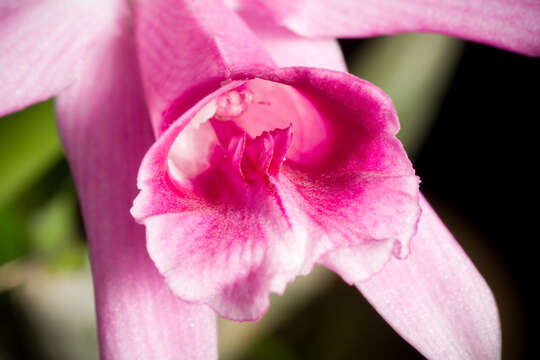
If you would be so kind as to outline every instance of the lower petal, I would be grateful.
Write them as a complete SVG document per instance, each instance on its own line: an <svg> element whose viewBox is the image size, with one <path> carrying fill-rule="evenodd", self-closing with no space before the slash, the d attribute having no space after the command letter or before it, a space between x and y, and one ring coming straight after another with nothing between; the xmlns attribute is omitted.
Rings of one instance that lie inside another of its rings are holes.
<svg viewBox="0 0 540 360"><path fill-rule="evenodd" d="M105 359L217 359L216 315L207 307L187 304L174 296L150 259L146 250L144 228L134 222L129 213L131 202L136 192L135 188L137 169L144 152L153 142L152 130L140 84L133 40L127 32L105 39L96 45L86 62L82 72L85 76L63 93L57 100L58 125L78 190L88 237L94 282L101 357Z"/></svg>
<svg viewBox="0 0 540 360"><path fill-rule="evenodd" d="M409 257L403 260L393 259L378 273L365 282L357 282L357 286L367 299L398 333L429 359L499 359L501 352L501 341L500 322L494 297L485 281L427 202L421 198L422 212L417 235L413 238Z"/></svg>

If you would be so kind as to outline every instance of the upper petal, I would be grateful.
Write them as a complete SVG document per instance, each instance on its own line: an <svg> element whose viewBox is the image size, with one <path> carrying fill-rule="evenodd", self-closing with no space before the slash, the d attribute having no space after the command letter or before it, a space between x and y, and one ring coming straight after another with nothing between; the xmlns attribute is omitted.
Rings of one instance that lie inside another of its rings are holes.
<svg viewBox="0 0 540 360"><path fill-rule="evenodd" d="M0 6L0 79L0 116L54 96L67 87L80 75L78 65L83 61L88 50L96 40L105 33L113 31L117 25L115 19L122 7L120 1L109 1L103 0L95 1L85 0L81 1L61 0L20 0L16 1L1 1Z"/></svg>
<svg viewBox="0 0 540 360"><path fill-rule="evenodd" d="M273 62L256 37L235 13L225 6L221 0L190 1L186 0L136 0L135 5L135 25L138 53L143 82L155 132L159 135L175 120L199 100L219 87L221 82L241 73L255 73L275 66Z"/></svg>
<svg viewBox="0 0 540 360"><path fill-rule="evenodd" d="M129 213L131 201L136 192L135 187L137 168L144 153L154 140L138 72L134 43L128 27L121 32L102 38L93 48L81 70L86 75L64 91L57 101L58 126L78 191L88 238L94 283L101 359L198 359L205 360L217 358L217 339L215 314L208 307L186 304L173 295L150 259L146 250L144 228L134 222Z"/></svg>
<svg viewBox="0 0 540 360"><path fill-rule="evenodd" d="M365 282L356 282L357 286L367 299L397 332L429 359L498 359L501 355L501 337L500 322L494 297L485 281L427 202L423 197L421 201L422 213L417 233L412 242L410 256L404 260L392 259L381 271Z"/></svg>
<svg viewBox="0 0 540 360"><path fill-rule="evenodd" d="M278 24L268 17L264 10L259 7L250 7L234 6L240 3L233 2L232 9L237 11L244 21L254 33L279 67L300 66L316 67L340 71L347 71L345 61L339 45L335 39L321 38L309 38L296 34L290 30Z"/></svg>
<svg viewBox="0 0 540 360"><path fill-rule="evenodd" d="M297 1L279 0L244 0L240 6L264 8L276 22L301 35L309 37L361 37L408 32L435 32L483 43L532 56L540 56L540 3L536 0L492 0L488 1L476 0L345 0L338 1L326 0L301 0Z"/></svg>

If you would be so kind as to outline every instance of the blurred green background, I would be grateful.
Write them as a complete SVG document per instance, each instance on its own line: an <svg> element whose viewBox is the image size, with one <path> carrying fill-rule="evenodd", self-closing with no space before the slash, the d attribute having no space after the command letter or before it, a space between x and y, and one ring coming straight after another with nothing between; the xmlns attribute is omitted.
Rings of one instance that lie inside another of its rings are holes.
<svg viewBox="0 0 540 360"><path fill-rule="evenodd" d="M0 319L0 359L97 359L98 355L90 273L84 232L75 190L55 127L53 101L51 100L0 119ZM372 309L355 288L345 285L338 277L318 267L310 276L300 278L288 288L283 297L273 296L271 310L257 323L236 323L220 320L220 350L222 359L414 359L422 357L396 334ZM408 34L361 41L342 41L351 72L378 85L390 95L394 102L402 123L402 130L399 135L413 161L419 156L437 118L463 52L464 43L444 36ZM522 358L524 349L522 334L524 330L521 301L502 258L493 249L481 231L466 217L428 188L424 188L433 204L486 278L498 298L505 335L505 359Z"/></svg>

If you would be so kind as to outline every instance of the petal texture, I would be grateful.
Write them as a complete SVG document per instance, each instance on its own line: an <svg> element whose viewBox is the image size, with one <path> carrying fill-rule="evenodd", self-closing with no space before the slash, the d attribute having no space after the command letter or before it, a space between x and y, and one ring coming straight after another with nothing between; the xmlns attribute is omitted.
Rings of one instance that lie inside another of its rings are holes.
<svg viewBox="0 0 540 360"><path fill-rule="evenodd" d="M425 356L431 359L498 359L501 355L501 338L499 317L493 295L482 277L430 206L422 197L422 213L417 234L412 241L410 256L404 260L391 260L382 270L367 281L355 284L368 300L394 329Z"/></svg>
<svg viewBox="0 0 540 360"><path fill-rule="evenodd" d="M533 56L540 56L540 2L536 0L492 0L488 1L474 0L346 0L339 1L323 0L302 0L298 1L276 0L246 0L239 6L266 8L270 16L278 23L301 35L309 37L363 37L406 32L435 32L474 41Z"/></svg>
<svg viewBox="0 0 540 360"><path fill-rule="evenodd" d="M269 306L269 292L283 293L286 284L301 272L306 239L298 236L289 227L275 199L262 187L247 187L236 190L228 189L232 198L222 199L220 204L214 207L150 217L146 221L149 253L175 293L181 298L191 301L209 304L223 316L240 321L259 319Z"/></svg>
<svg viewBox="0 0 540 360"><path fill-rule="evenodd" d="M145 244L144 228L134 222L129 213L130 204L135 192L136 171L143 154L153 141L152 131L141 87L133 40L130 32L126 31L102 39L92 50L82 70L85 76L58 97L57 106L59 128L79 193L88 237L94 282L101 358L109 359L217 359L217 340L215 315L208 307L191 305L183 302L173 295L148 256Z"/></svg>
<svg viewBox="0 0 540 360"><path fill-rule="evenodd" d="M218 88L221 82L237 74L248 72L256 72L274 67L273 62L256 37L235 13L225 6L221 0L190 1L186 0L136 0L135 5L135 21L138 53L146 96L155 132L159 134L182 114L199 100Z"/></svg>
<svg viewBox="0 0 540 360"><path fill-rule="evenodd" d="M119 1L91 0L76 1L64 0L23 0L13 1L9 0L0 2L0 66L0 116L54 96L69 85L80 75L78 66L83 61L88 49L101 34L114 30L116 24L114 18L120 9L118 5Z"/></svg>
<svg viewBox="0 0 540 360"><path fill-rule="evenodd" d="M309 68L288 68L259 75L260 79L246 79L233 91L251 91L253 103L236 117L236 124L219 117L200 123L198 116L229 89L221 89L210 95L187 112L167 130L147 153L139 171L138 186L141 190L134 203L131 214L147 227L147 238L150 255L174 292L182 299L211 306L223 316L237 320L255 320L267 309L269 292L282 293L286 284L299 274L307 274L316 262L331 267L351 282L365 279L384 265L391 256L404 257L407 253L409 239L415 232L419 214L418 181L402 147L394 136L400 126L389 98L372 84L345 73ZM181 147L181 156L170 159L178 143L206 145ZM259 128L264 121L253 120L265 118L272 131ZM197 157L201 163L194 167Z"/></svg>
<svg viewBox="0 0 540 360"><path fill-rule="evenodd" d="M253 7L247 8L231 4L231 8L236 11L248 25L261 42L272 58L279 67L300 66L316 67L347 72L346 65L339 45L335 39L325 39L309 38L298 35L284 27L277 24L268 18L267 14L258 7Z"/></svg>

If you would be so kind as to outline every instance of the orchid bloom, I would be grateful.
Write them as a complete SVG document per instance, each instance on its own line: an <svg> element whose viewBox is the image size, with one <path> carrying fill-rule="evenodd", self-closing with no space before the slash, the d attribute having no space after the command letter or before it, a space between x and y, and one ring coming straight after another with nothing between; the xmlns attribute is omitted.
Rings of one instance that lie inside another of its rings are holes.
<svg viewBox="0 0 540 360"><path fill-rule="evenodd" d="M234 320L256 320L267 310L269 292L281 293L297 274L307 274L316 262L336 271L346 282L354 284L395 330L429 359L500 358L500 327L495 301L485 281L418 191L418 181L399 141L394 136L400 127L390 99L376 87L347 73L335 37L357 37L415 31L438 32L485 43L532 56L540 56L540 3L536 1L471 1L367 0L359 1L301 0L297 1L259 0L231 1L213 0L93 0L1 0L0 5L0 115L55 96L59 130L77 186L88 236L94 281L100 348L103 359L212 359L218 357L215 312Z"/></svg>

